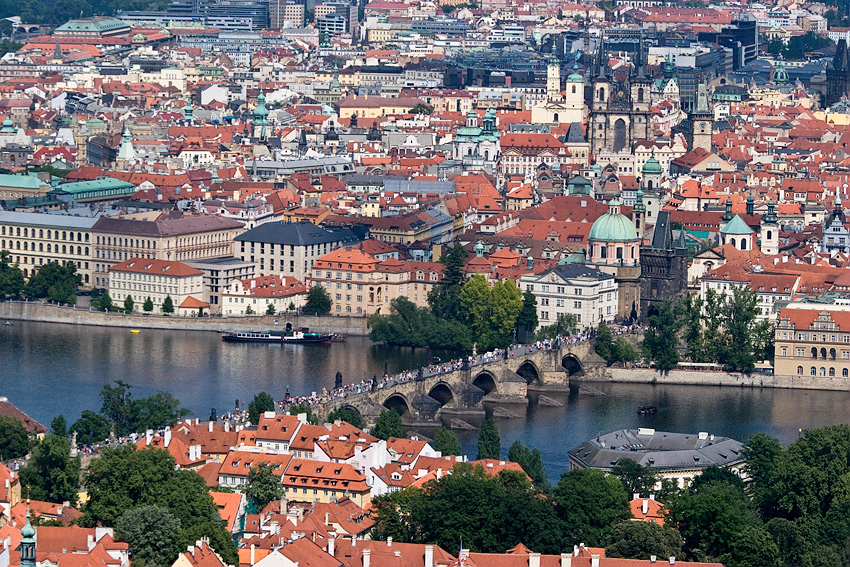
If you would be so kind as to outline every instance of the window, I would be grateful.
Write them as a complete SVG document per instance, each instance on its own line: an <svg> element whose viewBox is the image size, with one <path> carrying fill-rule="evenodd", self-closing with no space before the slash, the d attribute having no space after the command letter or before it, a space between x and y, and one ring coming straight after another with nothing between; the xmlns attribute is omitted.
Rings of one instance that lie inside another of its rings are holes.
<svg viewBox="0 0 850 567"><path fill-rule="evenodd" d="M829 369L829 376L831 377L835 377L835 368L831 367Z"/></svg>
<svg viewBox="0 0 850 567"><path fill-rule="evenodd" d="M582 305L582 302L580 301L574 301L574 303L573 305L575 309L581 309Z"/></svg>
<svg viewBox="0 0 850 567"><path fill-rule="evenodd" d="M541 320L549 320L548 311L541 311Z"/></svg>
<svg viewBox="0 0 850 567"><path fill-rule="evenodd" d="M803 374L803 368L802 366L798 366L797 369L797 374L802 376Z"/></svg>
<svg viewBox="0 0 850 567"><path fill-rule="evenodd" d="M812 366L810 369L810 375L812 376L816 376L817 372L817 371L816 367Z"/></svg>

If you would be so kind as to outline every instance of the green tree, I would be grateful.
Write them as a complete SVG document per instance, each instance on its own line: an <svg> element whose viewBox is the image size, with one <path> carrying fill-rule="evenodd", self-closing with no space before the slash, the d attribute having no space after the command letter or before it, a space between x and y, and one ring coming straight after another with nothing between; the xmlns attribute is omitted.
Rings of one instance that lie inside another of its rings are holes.
<svg viewBox="0 0 850 567"><path fill-rule="evenodd" d="M413 114L419 114L430 115L434 111L434 107L428 105L423 103L419 103L409 111Z"/></svg>
<svg viewBox="0 0 850 567"><path fill-rule="evenodd" d="M371 432L372 435L380 439L386 440L392 437L399 438L403 438L403 428L400 414L392 410L382 410L377 419L375 426Z"/></svg>
<svg viewBox="0 0 850 567"><path fill-rule="evenodd" d="M83 509L84 514L79 523L88 528L96 525L115 526L120 517L127 511L142 506L160 506L181 522L180 548L184 548L203 536L209 537L211 542L216 541L216 551L231 562L237 561L235 544L225 528L203 478L194 471L176 468L175 459L165 450L150 448L138 451L132 444L115 448L105 448L99 458L92 460L85 482L89 498Z"/></svg>
<svg viewBox="0 0 850 567"><path fill-rule="evenodd" d="M479 433L477 446L478 452L476 459L501 459L501 445L499 433L492 418L486 418L482 423Z"/></svg>
<svg viewBox="0 0 850 567"><path fill-rule="evenodd" d="M76 273L76 265L70 262L63 264L56 262L49 262L39 268L38 272L31 276L25 286L23 292L24 296L31 299L36 298L47 298L53 301L74 304L76 300L75 290L81 283L81 276Z"/></svg>
<svg viewBox="0 0 850 567"><path fill-rule="evenodd" d="M628 339L620 335L614 342L612 346L612 358L614 362L626 363L633 362L639 359L640 357L636 349Z"/></svg>
<svg viewBox="0 0 850 567"><path fill-rule="evenodd" d="M254 315L255 313L251 306L252 305L247 305L244 312L246 316L247 315Z"/></svg>
<svg viewBox="0 0 850 567"><path fill-rule="evenodd" d="M25 467L20 470L21 484L29 488L29 496L35 499L51 502L60 502L67 501L75 505L80 482L80 458L70 458L70 446L67 436L49 434L35 445L30 458Z"/></svg>
<svg viewBox="0 0 850 567"><path fill-rule="evenodd" d="M457 242L453 247L441 256L440 261L444 266L443 277L439 285L434 285L429 293L428 300L433 312L438 318L455 321L461 321L459 296L462 288L465 277L463 270L468 254L465 248Z"/></svg>
<svg viewBox="0 0 850 567"><path fill-rule="evenodd" d="M537 448L531 449L524 445L518 439L509 447L508 454L508 459L519 464L525 473L530 477L537 488L548 489L548 478L546 475L541 453Z"/></svg>
<svg viewBox="0 0 850 567"><path fill-rule="evenodd" d="M645 359L653 363L662 374L666 374L680 362L677 348L679 343L678 332L682 319L679 307L669 300L663 302L657 312L648 317L648 326L644 334L641 346Z"/></svg>
<svg viewBox="0 0 850 567"><path fill-rule="evenodd" d="M748 493L752 499L753 503L765 520L776 516L778 511L778 499L780 495L775 489L779 474L779 459L784 456L784 450L778 440L763 433L758 433L749 437L744 444L741 454L744 459L743 470L750 480L747 487Z"/></svg>
<svg viewBox="0 0 850 567"><path fill-rule="evenodd" d="M273 398L266 392L260 392L254 396L248 407L248 418L252 425L258 424L261 416L264 412L271 411L275 411L275 403Z"/></svg>
<svg viewBox="0 0 850 567"><path fill-rule="evenodd" d="M20 43L12 41L8 39L3 39L0 43L0 56L4 55L11 52L15 52L21 49L25 45Z"/></svg>
<svg viewBox="0 0 850 567"><path fill-rule="evenodd" d="M763 526L753 525L744 527L740 532L735 535L731 542L729 551L719 559L727 567L774 567L779 565L780 552L770 533Z"/></svg>
<svg viewBox="0 0 850 567"><path fill-rule="evenodd" d="M556 512L561 520L562 527L567 541L576 541L585 542L592 547L604 545L613 526L620 522L630 519L629 498L622 483L615 476L607 476L599 469L585 468L567 472L563 474L554 489L553 496L556 506Z"/></svg>
<svg viewBox="0 0 850 567"><path fill-rule="evenodd" d="M745 287L741 286L732 288L732 295L725 303L722 316L722 325L725 335L719 350L719 361L728 369L733 371L748 372L752 371L756 362L767 357L772 345L772 327L769 319L759 322L757 318L761 312L758 306L758 296L756 292Z"/></svg>
<svg viewBox="0 0 850 567"><path fill-rule="evenodd" d="M116 535L123 541L127 542L134 561L142 561L146 567L168 567L174 563L182 548L180 534L181 522L165 508L154 505L148 505L128 510L122 514L115 525Z"/></svg>
<svg viewBox="0 0 850 567"><path fill-rule="evenodd" d="M108 292L104 292L101 296L96 299L92 299L91 304L92 307L99 310L102 309L113 311L114 307L111 297Z"/></svg>
<svg viewBox="0 0 850 567"><path fill-rule="evenodd" d="M660 480L654 469L644 466L632 459L626 458L620 458L615 466L611 467L611 474L620 479L627 493L630 497L636 493L645 498L654 493L656 485Z"/></svg>
<svg viewBox="0 0 850 567"><path fill-rule="evenodd" d="M110 431L110 422L106 417L90 410L83 410L80 418L72 424L71 430L77 432L77 443L82 444L94 443L103 441L108 438Z"/></svg>
<svg viewBox="0 0 850 567"><path fill-rule="evenodd" d="M329 295L323 286L314 285L308 293L306 302L303 311L307 313L319 315L324 315L330 313L332 305L332 301Z"/></svg>
<svg viewBox="0 0 850 567"><path fill-rule="evenodd" d="M29 450L31 441L29 433L26 429L21 421L12 417L4 416L0 416L0 460L7 460L25 456Z"/></svg>
<svg viewBox="0 0 850 567"><path fill-rule="evenodd" d="M99 395L101 402L101 412L110 422L115 429L116 434L120 436L126 435L132 432L135 424L133 404L134 404L130 385L120 380L117 380L114 387L109 384L104 384Z"/></svg>
<svg viewBox="0 0 850 567"><path fill-rule="evenodd" d="M289 407L289 414L295 416L302 414L306 414L307 422L314 425L318 425L318 417L314 413L310 404L305 402L291 404Z"/></svg>
<svg viewBox="0 0 850 567"><path fill-rule="evenodd" d="M162 313L169 314L174 313L174 306L173 301L170 295L167 295L163 302L162 307Z"/></svg>
<svg viewBox="0 0 850 567"><path fill-rule="evenodd" d="M248 473L245 494L256 506L258 511L262 511L269 503L282 497L284 492L280 476L274 473L274 465L267 463L261 462L254 465Z"/></svg>
<svg viewBox="0 0 850 567"><path fill-rule="evenodd" d="M612 360L613 354L613 336L609 327L605 323L600 323L596 331L596 337L594 343L594 349L599 356L607 361Z"/></svg>
<svg viewBox="0 0 850 567"><path fill-rule="evenodd" d="M539 497L524 475L515 471L502 471L498 476L488 475L483 467L460 463L454 466L451 474L427 483L423 489L410 489L377 498L373 502L373 516L376 520L375 538L390 536L399 542L432 543L448 548L455 546L462 539L465 547L478 552L501 553L521 542L543 553L559 553L565 543L550 500Z"/></svg>
<svg viewBox="0 0 850 567"><path fill-rule="evenodd" d="M578 325L575 315L571 313L563 313L558 315L557 323L540 328L535 338L538 340L553 339L559 335L564 336L568 336L576 333Z"/></svg>
<svg viewBox="0 0 850 567"><path fill-rule="evenodd" d="M459 440L456 434L451 430L443 426L436 434L434 439L435 449L443 455L452 455L457 456L462 455L462 448Z"/></svg>
<svg viewBox="0 0 850 567"><path fill-rule="evenodd" d="M153 311L154 307L151 297L147 297L144 302L142 307L144 311L149 313Z"/></svg>
<svg viewBox="0 0 850 567"><path fill-rule="evenodd" d="M181 418L191 413L188 409L180 407L180 402L168 392L160 391L150 396L137 400L132 404L133 426L134 431L144 431L148 429L156 430L161 426L171 426L178 422Z"/></svg>
<svg viewBox="0 0 850 567"><path fill-rule="evenodd" d="M525 290L522 295L523 304L516 321L516 325L518 330L518 337L523 342L528 342L528 338L533 338L539 323L537 313L537 302L536 298L532 292Z"/></svg>
<svg viewBox="0 0 850 567"><path fill-rule="evenodd" d="M483 275L477 274L464 284L459 295L460 308L464 316L464 321L470 329L473 339L481 350L490 350L494 348L505 348L510 342L512 332L515 328L517 318L523 306L522 294L513 280L498 281L491 289Z"/></svg>
<svg viewBox="0 0 850 567"><path fill-rule="evenodd" d="M655 523L628 520L617 524L612 527L607 537L605 548L607 557L638 559L645 560L653 555L662 558L673 557L680 557L682 553L681 536L676 530L666 526L661 526Z"/></svg>
<svg viewBox="0 0 850 567"><path fill-rule="evenodd" d="M60 437L67 438L69 434L68 429L67 421L63 414L59 414L52 419L50 425L50 434L56 435Z"/></svg>
<svg viewBox="0 0 850 567"><path fill-rule="evenodd" d="M689 557L696 558L706 556L710 558L719 558L731 551L731 544L745 528L760 525L760 520L753 511L750 501L735 487L719 483L710 483L700 488L698 492L686 491L665 503L669 513L669 522L677 527L684 540L684 549Z"/></svg>
<svg viewBox="0 0 850 567"><path fill-rule="evenodd" d="M390 301L390 314L373 313L369 318L370 337L373 341L405 346L441 348L453 350L468 351L472 346L471 335L466 327L459 322L440 319L429 308L419 307L405 297L398 297Z"/></svg>
<svg viewBox="0 0 850 567"><path fill-rule="evenodd" d="M125 296L124 304L124 308L125 312L130 313L134 312L134 308L135 306L134 301L130 295Z"/></svg>
<svg viewBox="0 0 850 567"><path fill-rule="evenodd" d="M266 311L266 315L272 316L275 315L276 311L275 307L272 303L268 303L267 306Z"/></svg>
<svg viewBox="0 0 850 567"><path fill-rule="evenodd" d="M346 422L359 429L362 429L364 425L360 414L356 409L346 406L340 406L330 412L327 418L327 422L332 423L338 420Z"/></svg>
<svg viewBox="0 0 850 567"><path fill-rule="evenodd" d="M20 268L18 263L12 263L11 260L10 252L6 250L0 250L0 299L9 298L19 298L23 293L25 282L23 272Z"/></svg>

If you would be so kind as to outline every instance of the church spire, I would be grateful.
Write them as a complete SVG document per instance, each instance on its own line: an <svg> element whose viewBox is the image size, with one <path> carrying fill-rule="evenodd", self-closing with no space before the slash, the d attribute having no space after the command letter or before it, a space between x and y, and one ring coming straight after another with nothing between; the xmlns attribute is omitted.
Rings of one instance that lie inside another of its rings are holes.
<svg viewBox="0 0 850 567"><path fill-rule="evenodd" d="M29 499L27 502L27 520L25 526L21 529L20 552L20 567L36 567L36 541L34 537L36 533L30 522Z"/></svg>

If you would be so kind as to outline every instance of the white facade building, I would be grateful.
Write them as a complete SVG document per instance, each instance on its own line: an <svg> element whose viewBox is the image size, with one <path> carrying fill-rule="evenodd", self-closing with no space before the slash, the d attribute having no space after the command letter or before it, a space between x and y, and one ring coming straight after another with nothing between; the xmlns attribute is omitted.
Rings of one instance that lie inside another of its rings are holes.
<svg viewBox="0 0 850 567"><path fill-rule="evenodd" d="M520 287L533 293L537 300L537 313L540 326L556 324L560 315L572 314L580 327L595 327L602 322L613 322L617 315L618 305L618 290L614 276L582 264L564 264L542 274L526 274L520 277Z"/></svg>

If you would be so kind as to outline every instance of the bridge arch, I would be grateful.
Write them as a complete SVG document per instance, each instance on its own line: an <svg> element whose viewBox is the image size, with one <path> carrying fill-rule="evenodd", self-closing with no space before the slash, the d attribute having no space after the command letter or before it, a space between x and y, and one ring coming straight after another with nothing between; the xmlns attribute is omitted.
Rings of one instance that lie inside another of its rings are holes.
<svg viewBox="0 0 850 567"><path fill-rule="evenodd" d="M443 406L453 403L455 398L451 388L446 382L441 381L432 387L428 394L428 396L434 399Z"/></svg>
<svg viewBox="0 0 850 567"><path fill-rule="evenodd" d="M496 391L497 385L494 375L487 371L483 371L474 378L473 383L474 386L480 389L486 394Z"/></svg>
<svg viewBox="0 0 850 567"><path fill-rule="evenodd" d="M382 405L386 408L394 411L403 417L407 414L412 414L411 406L407 399L402 394L395 393L385 400Z"/></svg>
<svg viewBox="0 0 850 567"><path fill-rule="evenodd" d="M583 368L580 360L575 354L569 353L562 358L561 364L567 371L568 376L571 376L579 374L583 372Z"/></svg>
<svg viewBox="0 0 850 567"><path fill-rule="evenodd" d="M515 373L517 374L525 379L527 384L538 383L540 382L540 374L535 364L529 360L525 360L520 366Z"/></svg>

